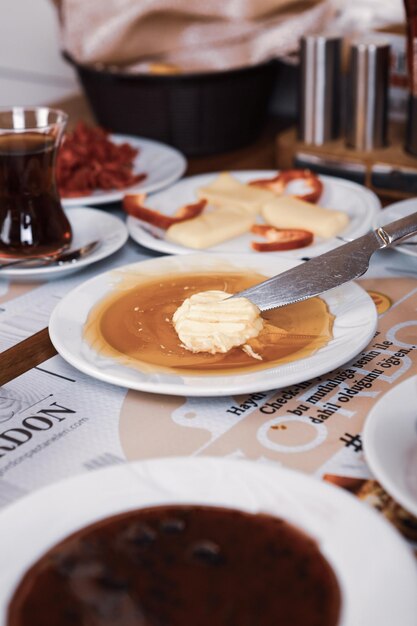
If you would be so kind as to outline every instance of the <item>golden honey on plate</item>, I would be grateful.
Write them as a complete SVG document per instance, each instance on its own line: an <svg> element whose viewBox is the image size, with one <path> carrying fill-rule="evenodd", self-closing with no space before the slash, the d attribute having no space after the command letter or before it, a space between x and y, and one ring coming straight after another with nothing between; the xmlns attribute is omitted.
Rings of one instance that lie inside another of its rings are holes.
<svg viewBox="0 0 417 626"><path fill-rule="evenodd" d="M332 337L333 318L324 300L315 298L262 313L264 328L256 338L246 342L261 359L255 359L239 346L224 354L193 353L182 346L172 322L173 314L186 298L196 293L208 290L219 290L236 293L265 280L265 276L254 272L232 271L221 272L194 272L159 276L126 274L112 292L91 309L84 330L85 339L101 355L111 357L126 365L146 371L165 371L188 375L215 374L255 371L309 356L325 345Z"/></svg>

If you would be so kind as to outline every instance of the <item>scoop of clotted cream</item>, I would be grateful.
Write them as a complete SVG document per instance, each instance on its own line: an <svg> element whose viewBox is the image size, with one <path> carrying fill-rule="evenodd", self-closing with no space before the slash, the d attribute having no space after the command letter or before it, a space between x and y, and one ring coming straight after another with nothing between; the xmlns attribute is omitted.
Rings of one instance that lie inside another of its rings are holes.
<svg viewBox="0 0 417 626"><path fill-rule="evenodd" d="M263 327L263 321L258 308L245 297L229 298L232 294L218 290L210 290L194 294L185 300L173 315L173 321L174 327L184 347L192 352L225 353L234 347L244 345L248 339L258 336Z"/></svg>

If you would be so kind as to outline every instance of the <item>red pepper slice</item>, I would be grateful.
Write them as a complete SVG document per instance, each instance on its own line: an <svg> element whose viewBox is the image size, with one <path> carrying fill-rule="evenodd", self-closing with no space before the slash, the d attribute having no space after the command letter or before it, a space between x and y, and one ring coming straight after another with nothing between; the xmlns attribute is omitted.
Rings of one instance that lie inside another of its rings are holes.
<svg viewBox="0 0 417 626"><path fill-rule="evenodd" d="M295 180L304 180L311 190L303 194L297 194L296 197L307 202L316 203L321 196L323 189L323 184L316 174L307 169L292 169L288 170L283 170L274 177L269 179L261 179L252 181L248 184L267 189L280 195L282 194L289 183Z"/></svg>
<svg viewBox="0 0 417 626"><path fill-rule="evenodd" d="M195 203L184 205L178 210L175 216L168 216L163 214L158 211L142 206L145 199L145 194L126 194L123 200L123 209L127 214L137 218L165 230L172 225L196 217L201 214L207 204L207 200L203 199Z"/></svg>
<svg viewBox="0 0 417 626"><path fill-rule="evenodd" d="M287 250L305 247L311 244L314 237L312 232L300 229L279 229L269 225L255 224L251 227L251 232L266 237L267 242L262 242L252 241L251 246L253 250L260 252Z"/></svg>

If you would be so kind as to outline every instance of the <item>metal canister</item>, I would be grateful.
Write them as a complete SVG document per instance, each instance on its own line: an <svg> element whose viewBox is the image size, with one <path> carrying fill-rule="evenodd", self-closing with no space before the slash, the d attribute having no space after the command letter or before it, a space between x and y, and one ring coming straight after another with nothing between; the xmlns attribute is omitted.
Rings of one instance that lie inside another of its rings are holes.
<svg viewBox="0 0 417 626"><path fill-rule="evenodd" d="M390 45L378 38L374 39L367 39L354 41L351 46L349 67L347 101L346 136L347 147L362 151L366 151L387 146L388 90L390 55Z"/></svg>
<svg viewBox="0 0 417 626"><path fill-rule="evenodd" d="M301 39L300 56L300 97L298 135L302 142L312 145L321 145L339 137L341 129L341 76L342 38L338 36L316 34L305 36Z"/></svg>

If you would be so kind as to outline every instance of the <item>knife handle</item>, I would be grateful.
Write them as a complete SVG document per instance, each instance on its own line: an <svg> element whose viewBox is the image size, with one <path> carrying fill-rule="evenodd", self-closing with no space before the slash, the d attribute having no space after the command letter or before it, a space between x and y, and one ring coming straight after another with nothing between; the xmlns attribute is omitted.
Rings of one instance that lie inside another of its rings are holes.
<svg viewBox="0 0 417 626"><path fill-rule="evenodd" d="M390 245L405 237L410 236L417 233L417 212L389 223L381 227L376 230L377 234L385 241L386 245Z"/></svg>

